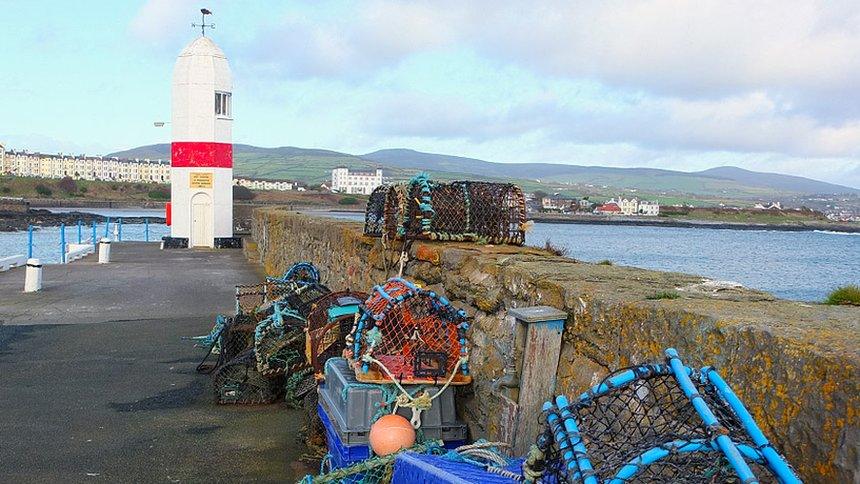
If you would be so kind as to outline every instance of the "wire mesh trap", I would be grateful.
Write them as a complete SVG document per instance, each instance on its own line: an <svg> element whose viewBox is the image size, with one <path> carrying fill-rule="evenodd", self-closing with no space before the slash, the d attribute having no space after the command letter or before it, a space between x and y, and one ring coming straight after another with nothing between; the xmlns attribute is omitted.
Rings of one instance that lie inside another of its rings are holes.
<svg viewBox="0 0 860 484"><path fill-rule="evenodd" d="M213 384L215 396L218 403L223 404L264 404L271 403L278 399L283 393L283 377L265 377L257 368L257 363L253 347L242 353L223 365L217 368L213 375Z"/></svg>
<svg viewBox="0 0 860 484"><path fill-rule="evenodd" d="M310 309L307 316L305 353L317 379L323 380L325 364L329 358L341 356L346 344L346 339L355 322L355 315L359 312L361 303L368 298L367 293L347 291L328 293L315 302Z"/></svg>
<svg viewBox="0 0 860 484"><path fill-rule="evenodd" d="M464 311L455 308L444 298L431 291L424 290L401 278L391 278L383 287L375 286L371 294L362 307L363 312L348 340L347 357L355 363L357 380L368 383L387 383L394 381L403 384L436 384L450 380L451 385L462 385L470 383L466 334L468 328L467 317Z"/></svg>
<svg viewBox="0 0 860 484"><path fill-rule="evenodd" d="M536 446L545 458L532 468L542 468L544 475L554 476L561 482L583 482L587 484L606 482L679 482L688 483L711 482L769 482L792 483L800 482L792 469L768 441L744 406L714 369L707 367L697 370L684 366L674 349L668 349L665 364L642 365L615 372L571 403L562 395L545 404L543 416L544 431L539 435Z"/></svg>
<svg viewBox="0 0 860 484"><path fill-rule="evenodd" d="M526 208L524 196L520 188L512 184L469 181L458 181L447 183L431 181L425 173L416 176L407 183L380 186L372 192L367 205L365 217L365 234L373 236L384 236L390 239L422 239L452 241L466 241L487 244L501 244L522 245L525 241Z"/></svg>
<svg viewBox="0 0 860 484"><path fill-rule="evenodd" d="M282 375L302 369L307 365L301 350L304 345L304 331L305 319L297 312L282 302L275 302L272 306L272 314L257 325L254 336L254 347L258 370L265 376Z"/></svg>
<svg viewBox="0 0 860 484"><path fill-rule="evenodd" d="M247 315L238 314L234 316L217 315L215 324L209 334L204 337L195 337L199 346L209 347L207 353L196 369L198 372L209 374L247 349L252 347L254 342L254 332L257 324L255 320Z"/></svg>

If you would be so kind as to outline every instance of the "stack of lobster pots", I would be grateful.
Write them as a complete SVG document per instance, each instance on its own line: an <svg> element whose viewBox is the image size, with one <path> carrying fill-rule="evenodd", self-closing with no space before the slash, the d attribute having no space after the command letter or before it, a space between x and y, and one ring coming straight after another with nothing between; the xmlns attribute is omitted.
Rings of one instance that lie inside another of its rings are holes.
<svg viewBox="0 0 860 484"><path fill-rule="evenodd" d="M468 325L465 313L452 307L448 301L431 291L426 291L403 279L393 278L383 286L374 287L369 297L358 307L351 330L345 339L343 357L328 358L324 365L321 384L318 388L318 414L324 426L329 452L327 463L330 470L346 467L373 456L369 440L371 427L381 416L396 413L412 423L418 441L441 440L448 449L463 445L467 438L467 425L457 418L454 387L470 383L465 335Z"/></svg>

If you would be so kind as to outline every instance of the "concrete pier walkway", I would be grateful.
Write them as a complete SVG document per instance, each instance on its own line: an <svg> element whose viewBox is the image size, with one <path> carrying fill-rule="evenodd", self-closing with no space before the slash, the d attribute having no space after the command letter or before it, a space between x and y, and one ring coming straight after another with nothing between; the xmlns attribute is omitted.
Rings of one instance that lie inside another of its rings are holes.
<svg viewBox="0 0 860 484"><path fill-rule="evenodd" d="M97 265L93 256L69 265L44 267L44 291L23 295L23 269L0 273L0 480L7 482L175 482L230 481L283 482L304 474L305 469L293 463L303 447L297 436L302 414L282 406L232 407L215 405L209 377L195 373L195 367L204 354L181 337L207 333L217 312L233 312L234 284L258 282L263 275L236 250L206 251L160 251L157 244L122 243L112 245L112 264Z"/></svg>

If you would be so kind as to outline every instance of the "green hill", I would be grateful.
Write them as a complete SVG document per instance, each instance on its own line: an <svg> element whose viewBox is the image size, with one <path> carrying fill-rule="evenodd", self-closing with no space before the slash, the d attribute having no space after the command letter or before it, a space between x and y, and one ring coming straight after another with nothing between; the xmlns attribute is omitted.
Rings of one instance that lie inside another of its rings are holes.
<svg viewBox="0 0 860 484"><path fill-rule="evenodd" d="M331 169L341 164L356 169L383 167L386 178L397 180L407 178L421 171L429 172L435 178L445 180L459 179L506 180L520 184L527 190L557 191L581 195L610 196L621 190L634 191L644 196L654 196L664 201L697 199L708 202L724 200L778 199L787 196L820 194L858 194L860 190L801 177L749 171L734 167L720 167L698 172L685 172L647 168L620 168L541 163L498 163L469 158L420 152L403 149L382 150L360 156L328 150L291 147L264 148L248 145L234 144L234 168L236 175L263 178L298 180L310 184L317 184L330 180ZM158 144L140 147L107 155L127 158L169 158L169 144Z"/></svg>

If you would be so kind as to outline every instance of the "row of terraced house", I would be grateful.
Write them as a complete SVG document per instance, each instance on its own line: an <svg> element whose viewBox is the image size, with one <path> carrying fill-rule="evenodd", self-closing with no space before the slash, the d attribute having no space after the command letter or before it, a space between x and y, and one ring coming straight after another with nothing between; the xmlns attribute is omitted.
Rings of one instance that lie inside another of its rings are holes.
<svg viewBox="0 0 860 484"><path fill-rule="evenodd" d="M170 162L165 160L133 159L124 159L109 157L57 154L46 154L23 151L6 151L3 145L0 145L0 174L48 178L60 178L69 177L74 179L153 183L170 183Z"/></svg>

